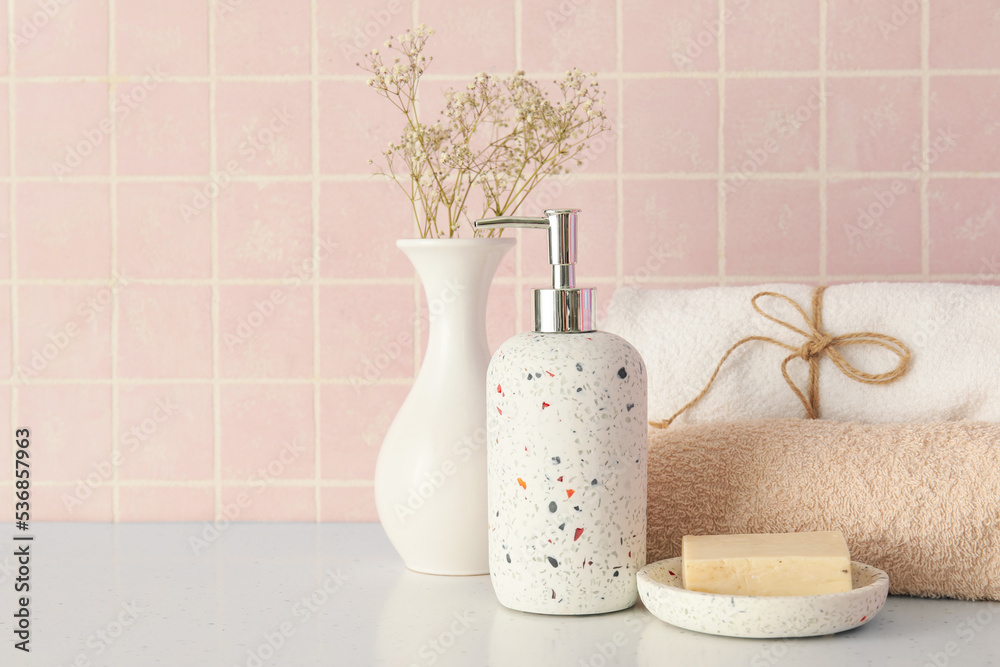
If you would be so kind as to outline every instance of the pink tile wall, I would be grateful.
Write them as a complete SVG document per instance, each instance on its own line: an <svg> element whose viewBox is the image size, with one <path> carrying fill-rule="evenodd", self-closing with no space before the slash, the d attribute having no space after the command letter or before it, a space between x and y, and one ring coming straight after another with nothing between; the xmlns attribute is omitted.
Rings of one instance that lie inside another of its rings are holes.
<svg viewBox="0 0 1000 667"><path fill-rule="evenodd" d="M599 72L614 129L581 172L560 182L558 196L537 195L526 215L546 206L581 206L581 278L602 288L604 305L615 287L632 283L675 288L781 280L834 283L851 280L1000 281L1000 0L932 3L928 0L463 0L111 0L43 3L9 0L0 16L10 44L0 59L0 247L0 406L0 430L28 426L34 434L34 518L79 521L249 520L364 521L375 519L371 478L379 445L417 370L426 332L414 340L414 323L426 309L412 270L393 242L413 233L407 203L390 184L371 177L367 163L401 127L395 111L370 91L353 63L388 36L421 21L436 27L427 94L458 84L480 70L503 73L519 68L546 82L573 66ZM548 270L537 242L508 255L492 288L487 327L493 345L528 325L528 287L543 283ZM0 465L0 500L12 495L12 465ZM0 438L0 459L11 462L10 438Z"/></svg>

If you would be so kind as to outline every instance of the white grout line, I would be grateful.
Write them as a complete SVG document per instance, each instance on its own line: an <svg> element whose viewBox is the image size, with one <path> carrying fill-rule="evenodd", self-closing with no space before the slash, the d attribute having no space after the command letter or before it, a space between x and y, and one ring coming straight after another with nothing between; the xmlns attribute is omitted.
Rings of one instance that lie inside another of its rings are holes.
<svg viewBox="0 0 1000 667"><path fill-rule="evenodd" d="M118 265L118 251L117 242L118 232L117 177L117 121L115 111L115 98L117 86L115 75L117 70L116 53L116 15L116 0L108 0L108 71L110 82L108 86L108 111L111 124L109 135L109 203L110 225L110 267L112 280ZM112 441L112 523L120 522L120 502L118 461L119 455L119 421L120 411L118 382L117 384L120 311L119 290L112 290L110 314L110 375L111 409L110 413Z"/></svg>
<svg viewBox="0 0 1000 667"><path fill-rule="evenodd" d="M658 72L622 72L626 79L696 78L711 79L720 77L729 78L815 78L821 73L817 70L793 70L789 71L777 70L724 70L717 72L704 70L688 71L665 70ZM829 70L827 76L841 78L874 78L918 76L922 73L920 69L875 69L871 70ZM930 73L934 76L1000 76L1000 68L978 68L956 69L937 68ZM427 80L453 81L467 80L467 75L428 73ZM560 78L565 72L534 72L533 77L539 79ZM596 76L610 78L615 76L615 72L599 72ZM363 75L350 75L352 80L365 80Z"/></svg>
<svg viewBox="0 0 1000 667"><path fill-rule="evenodd" d="M829 8L828 0L820 0L819 7L819 87L820 91L819 128L819 186L818 190L819 202L819 256L818 260L819 284L826 284L827 280L828 226L828 120L827 67L828 12Z"/></svg>
<svg viewBox="0 0 1000 667"><path fill-rule="evenodd" d="M320 286L387 286L408 287L413 284L411 280L392 278L359 278L357 279L324 279L319 281ZM40 285L56 285L61 286L82 284L104 287L108 285L107 280L89 280L85 283L75 283L39 280L2 280L0 285L15 285L19 286ZM209 279L186 282L172 282L153 280L130 279L128 284L143 285L179 285L210 286L214 284ZM524 275L520 279L514 276L501 276L494 279L492 283L500 285L516 285L519 281L529 280L533 282L550 278L547 274ZM587 281L615 285L619 278L616 271L615 275L589 276ZM963 274L943 274L934 274L937 277L974 280L978 274L973 273ZM271 281L260 281L246 284L274 286L278 287L298 284L277 280ZM706 276L702 274L689 274L687 277L693 280L701 280ZM660 276L671 281L683 280L685 276ZM225 281L219 281L220 286L239 285L242 283L232 283ZM855 274L844 274L842 278L853 279ZM714 272L713 277L717 278L718 274ZM303 383L309 379L302 378ZM755 276L761 279L765 276Z"/></svg>
<svg viewBox="0 0 1000 667"><path fill-rule="evenodd" d="M211 197L210 204L211 283L212 355L213 419L213 470L214 492L214 516L216 521L222 518L222 462L221 441L222 437L221 416L220 356L221 342L219 267L219 241L217 197ZM209 128L210 150L209 177L214 176L217 160L216 109L217 80L216 73L216 51L215 34L217 15L214 2L210 2L208 29L209 87Z"/></svg>
<svg viewBox="0 0 1000 667"><path fill-rule="evenodd" d="M514 44L515 66L515 71L519 71L523 68L522 61L522 49L523 29L522 25L523 15L523 11L522 0L514 0L513 8L514 16Z"/></svg>
<svg viewBox="0 0 1000 667"><path fill-rule="evenodd" d="M217 380L210 378L119 378L114 381L122 385L170 385L183 384L212 386L217 383L223 386L237 386L244 385L253 386L276 385L302 386L311 384L314 380L306 378L235 378L231 379L221 378ZM0 385L16 384L21 386L40 385L107 385L113 381L109 378L38 378L30 380L0 380ZM388 385L404 385L412 382L412 377L382 378L371 381L355 378L346 377L342 378L320 378L315 381L324 385L349 386L356 384L363 386Z"/></svg>
<svg viewBox="0 0 1000 667"><path fill-rule="evenodd" d="M926 281L930 278L930 231L928 186L930 165L926 162L929 154L930 142L929 117L930 90L929 47L930 32L929 17L929 0L922 0L921 5L921 97L922 101L921 120L921 154L920 191L921 239L921 269Z"/></svg>
<svg viewBox="0 0 1000 667"><path fill-rule="evenodd" d="M819 70L770 71L764 70L748 70L715 72L701 70L697 71L626 72L625 77L629 79L655 79L678 78L709 79L717 78L738 79L814 79L822 74ZM911 70L828 70L825 74L829 77L850 79L911 77L920 75L921 71L917 69ZM993 76L1000 75L1000 69L935 69L930 73L934 76ZM726 29L723 25L719 33ZM536 75L540 77L547 75L543 74Z"/></svg>
<svg viewBox="0 0 1000 667"><path fill-rule="evenodd" d="M156 488L215 488L218 484L212 479L195 480L133 479L120 481L119 485L123 487ZM318 485L324 488L362 488L371 487L374 483L369 479L330 479L321 481ZM315 480L308 478L304 479L272 479L267 482L268 487L279 487L310 488L317 484ZM33 486L37 486L49 488L75 488L81 483L77 481L66 481L38 480L32 482ZM251 486L251 480L224 480L221 485L227 488L235 488ZM112 482L101 480L93 484L86 482L94 488L112 488ZM12 481L6 480L0 482L0 488L12 485Z"/></svg>
<svg viewBox="0 0 1000 667"><path fill-rule="evenodd" d="M516 229L507 232L512 232L516 239L516 244L513 251L514 265L514 274L512 281L514 288L514 327L516 334L527 330L526 321L530 324L530 318L526 318L524 313L525 301L523 293L525 286L523 271L524 261L523 263L524 230ZM522 27L523 13L522 0L515 0L515 62L520 70L522 59ZM539 215L538 211L517 211L522 215ZM495 277L493 283L499 284ZM556 201L555 205L562 206Z"/></svg>
<svg viewBox="0 0 1000 667"><path fill-rule="evenodd" d="M314 481L315 485L314 492L315 519L318 524L322 519L320 486L321 478L321 386L318 380L321 376L320 315L320 280L321 274L320 259L320 187L319 118L320 114L319 91L319 42L317 12L317 0L310 0L311 28L311 139L311 154L312 176L311 192L312 200L312 246L314 263L312 280L313 314L313 373Z"/></svg>
<svg viewBox="0 0 1000 667"><path fill-rule="evenodd" d="M800 79L817 78L821 73L817 70L734 70L719 72L698 70L694 71L624 72L623 78L633 80L656 79L713 79L722 77L732 79L757 79L761 78ZM308 74L283 74L279 75L211 75L207 76L187 75L165 75L162 80L173 83L205 83L218 82L275 83L311 82L313 77ZM911 69L873 69L829 70L826 76L837 78L888 78L922 76L922 68ZM0 76L0 82L16 80L25 83L109 83L109 77L97 75L67 76L31 76L21 77L13 75ZM1000 76L1000 68L936 68L930 71L930 76ZM317 77L318 81L361 82L367 81L367 74L322 74ZM449 82L467 81L468 75L427 72L421 79L428 81ZM548 71L533 72L533 78L541 80L562 78L564 72ZM124 75L116 79L120 83L142 83L146 75ZM597 71L598 78L615 78L616 71ZM412 13L416 16L418 3L414 0Z"/></svg>
<svg viewBox="0 0 1000 667"><path fill-rule="evenodd" d="M721 286L727 284L726 273L726 252L727 204L726 181L725 152L725 100L726 62L725 53L726 13L725 0L718 0L718 20L717 51L719 66L717 79L718 83L717 94L718 94L717 165L717 259L718 282Z"/></svg>
<svg viewBox="0 0 1000 667"><path fill-rule="evenodd" d="M575 182L630 180L672 179L677 180L716 180L719 176L718 172L687 172L580 172L561 175L559 179ZM237 175L232 177L233 182L250 183L264 185L278 183L310 183L316 180L323 182L371 182L374 177L370 174L320 174L316 176L310 175ZM110 183L112 179L108 176L80 176L68 175L63 177L41 176L0 177L0 183L78 183L99 184ZM793 172L764 172L758 171L753 173L727 172L723 175L728 179L771 180L817 180L820 176L819 171ZM903 179L918 180L920 175L911 171L827 171L829 179ZM203 182L204 177L167 175L161 176L143 176L117 175L115 183L186 183ZM1000 171L935 171L933 178L975 179L1000 179Z"/></svg>
<svg viewBox="0 0 1000 667"><path fill-rule="evenodd" d="M616 0L616 60L617 108L618 116L616 122L617 139L616 144L616 196L617 200L616 211L617 223L615 245L616 288L622 287L624 280L624 243L625 235L624 212L624 180L622 175L625 171L624 164L624 133L625 115L623 70L624 32L624 19L623 0ZM609 300L611 295L605 295Z"/></svg>
<svg viewBox="0 0 1000 667"><path fill-rule="evenodd" d="M294 287L300 284L297 278L230 279L221 279L214 281L210 278L179 279L133 278L126 276L129 284L180 286L210 286L216 284L223 286L285 286ZM55 279L33 278L16 280L6 279L0 280L0 285L22 285L75 286L96 286L103 287L108 285L108 280L95 278L81 279ZM404 278L326 278L319 282L324 285L362 285L369 284L392 285L410 285L411 281Z"/></svg>
<svg viewBox="0 0 1000 667"><path fill-rule="evenodd" d="M235 281L203 279L177 280L145 279L130 279L128 284L143 285L195 286L272 286L276 287L297 285L299 283L281 279L263 279L255 281ZM317 281L320 286L385 286L408 287L414 284L413 280L404 278L369 278L335 279L327 278ZM108 281L101 279L91 279L75 281L40 279L0 280L0 286L31 286L38 285L61 286L93 286L104 287L108 285ZM500 285L516 285L526 280L547 279L548 275L538 274L537 275L501 276L494 279L492 283ZM616 284L619 279L617 272L613 275L587 277L588 282L596 282L606 284ZM976 279L977 273L966 274L935 274L934 277L951 278ZM699 274L689 274L692 280L701 280L706 276ZM674 277L662 276L672 281L683 280L683 276ZM856 274L844 274L842 278L853 279ZM713 277L718 278L717 272Z"/></svg>
<svg viewBox="0 0 1000 667"><path fill-rule="evenodd" d="M413 380L415 381L422 359L422 347L420 306L421 282L418 277L415 266L413 268L408 283L412 286L414 307L412 329L413 327ZM413 26L419 26L419 0L412 0L411 13ZM396 252L397 261L409 262L408 258L400 257L401 252L397 247ZM419 221L415 218L413 222L415 230L419 227ZM419 99L416 107L419 111Z"/></svg>
<svg viewBox="0 0 1000 667"><path fill-rule="evenodd" d="M819 180L821 174L817 171L799 172L758 172L751 173L727 172L723 175L726 179L769 180ZM873 171L854 171L850 172L827 172L827 177L832 180L901 179L917 180L921 177L912 171L887 172ZM628 173L622 176L627 180L714 180L719 177L719 173L707 172L667 172L663 173ZM1000 172L935 172L935 178L979 179L1000 179Z"/></svg>

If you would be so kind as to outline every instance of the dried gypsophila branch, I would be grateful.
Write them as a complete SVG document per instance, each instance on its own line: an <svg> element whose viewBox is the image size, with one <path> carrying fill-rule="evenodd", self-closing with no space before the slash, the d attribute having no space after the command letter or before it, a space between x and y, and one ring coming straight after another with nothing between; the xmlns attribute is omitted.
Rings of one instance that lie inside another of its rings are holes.
<svg viewBox="0 0 1000 667"><path fill-rule="evenodd" d="M420 79L433 59L422 54L433 29L422 26L385 41L385 56L377 48L366 54L362 69L371 75L367 84L401 111L407 121L401 137L381 153L386 165L375 173L392 178L408 197L422 238L458 236L462 220L513 213L543 178L570 171L573 164L580 165L589 140L610 128L603 104L603 94L595 78L573 68L557 84L559 93L553 102L539 84L526 78L523 70L504 78L481 72L462 90L445 90L445 105L440 118L432 124L421 123L418 112L418 90ZM469 217L470 194L482 195L482 208ZM439 221L448 223L446 229L439 228Z"/></svg>

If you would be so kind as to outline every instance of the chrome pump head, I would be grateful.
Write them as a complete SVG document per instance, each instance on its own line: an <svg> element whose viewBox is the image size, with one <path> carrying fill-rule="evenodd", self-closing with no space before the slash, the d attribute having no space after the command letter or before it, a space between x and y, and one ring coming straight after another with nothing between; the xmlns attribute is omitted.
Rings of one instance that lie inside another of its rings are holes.
<svg viewBox="0 0 1000 667"><path fill-rule="evenodd" d="M576 288L574 267L577 253L576 228L578 209L551 209L544 212L545 217L502 217L477 220L474 224L476 229L488 229L516 227L548 230L549 261L552 266L552 288L533 290L534 331L549 333L582 333L595 331L595 288Z"/></svg>

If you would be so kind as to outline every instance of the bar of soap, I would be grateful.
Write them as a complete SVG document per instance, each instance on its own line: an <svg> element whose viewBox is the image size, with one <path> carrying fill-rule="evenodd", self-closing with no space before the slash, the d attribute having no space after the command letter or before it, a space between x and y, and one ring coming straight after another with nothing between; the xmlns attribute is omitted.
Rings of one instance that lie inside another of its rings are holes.
<svg viewBox="0 0 1000 667"><path fill-rule="evenodd" d="M785 596L812 595L850 591L852 587L850 556L845 539L840 531L798 533L685 536L682 542L682 573L685 589L718 594L752 596Z"/></svg>

